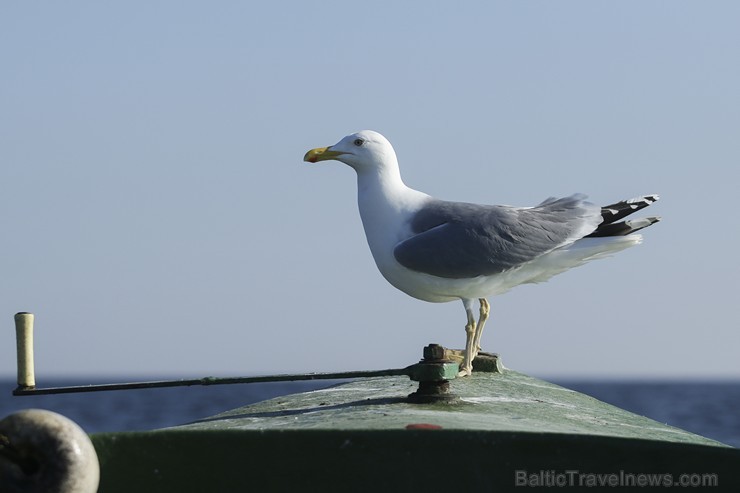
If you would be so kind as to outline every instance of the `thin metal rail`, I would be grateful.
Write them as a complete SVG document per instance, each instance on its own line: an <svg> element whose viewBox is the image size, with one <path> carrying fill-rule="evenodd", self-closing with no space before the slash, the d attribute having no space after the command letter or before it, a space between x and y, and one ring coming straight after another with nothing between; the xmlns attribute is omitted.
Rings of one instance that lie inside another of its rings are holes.
<svg viewBox="0 0 740 493"><path fill-rule="evenodd" d="M34 315L27 312L18 312L15 317L17 348L18 376L18 387L13 391L13 395L20 396L125 390L188 386L202 385L200 386L291 381L344 379L384 376L411 375L413 365L407 368L395 369L325 373L286 374L280 375L244 377L208 377L196 379L167 380L123 383L97 384L40 388L36 387L33 352L33 335Z"/></svg>
<svg viewBox="0 0 740 493"><path fill-rule="evenodd" d="M203 386L233 384L242 384L289 381L324 380L332 380L387 376L410 375L411 369L407 368L395 369L325 373L289 374L266 376L242 377L207 377L196 379L167 380L142 382L99 384L72 386L49 387L45 388L25 387L21 385L13 391L13 395L18 396L73 393L159 388L169 387L192 386L199 385Z"/></svg>

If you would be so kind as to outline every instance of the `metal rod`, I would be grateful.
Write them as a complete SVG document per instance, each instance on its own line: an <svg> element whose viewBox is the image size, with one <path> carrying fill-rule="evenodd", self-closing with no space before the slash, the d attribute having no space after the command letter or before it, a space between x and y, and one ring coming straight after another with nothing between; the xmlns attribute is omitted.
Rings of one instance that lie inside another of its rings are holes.
<svg viewBox="0 0 740 493"><path fill-rule="evenodd" d="M243 377L208 377L197 379L188 379L124 383L102 384L40 388L31 388L20 386L13 391L13 395L18 396L108 391L188 386L200 385L205 386L214 385L260 383L270 382L360 378L367 377L410 375L410 367L406 368L379 370L324 373L290 374L267 376Z"/></svg>
<svg viewBox="0 0 740 493"><path fill-rule="evenodd" d="M36 386L34 371L33 344L33 329L34 315L26 312L20 312L15 315L17 346L18 375L17 379L18 387L13 391L13 395L20 396L108 391L188 386L199 385L203 386L214 385L260 383L268 382L343 379L383 376L411 375L411 367L399 369L392 369L369 371L357 371L330 373L285 374L281 375L246 377L208 377L197 379L189 379L123 383L99 384L38 388Z"/></svg>

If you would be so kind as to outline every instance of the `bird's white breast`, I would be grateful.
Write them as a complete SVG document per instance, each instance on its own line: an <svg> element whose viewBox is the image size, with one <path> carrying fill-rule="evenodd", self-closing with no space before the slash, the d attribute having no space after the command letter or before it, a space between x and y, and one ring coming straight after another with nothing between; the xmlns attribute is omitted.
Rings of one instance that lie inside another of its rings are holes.
<svg viewBox="0 0 740 493"><path fill-rule="evenodd" d="M413 235L410 225L411 218L431 197L424 193L407 187L402 183L385 183L373 176L358 175L358 205L368 244L378 269L386 280L396 288L416 298L432 302L444 302L459 299L459 295L449 295L450 280L410 270L398 263L393 253L397 244Z"/></svg>

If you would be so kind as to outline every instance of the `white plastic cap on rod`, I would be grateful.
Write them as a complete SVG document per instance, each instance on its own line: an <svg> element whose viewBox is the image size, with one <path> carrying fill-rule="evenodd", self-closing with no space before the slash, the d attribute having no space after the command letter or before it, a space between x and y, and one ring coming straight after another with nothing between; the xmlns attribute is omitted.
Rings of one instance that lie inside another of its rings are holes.
<svg viewBox="0 0 740 493"><path fill-rule="evenodd" d="M34 314L25 312L20 312L15 315L17 350L17 374L18 386L22 388L31 388L35 387L33 344L33 332Z"/></svg>

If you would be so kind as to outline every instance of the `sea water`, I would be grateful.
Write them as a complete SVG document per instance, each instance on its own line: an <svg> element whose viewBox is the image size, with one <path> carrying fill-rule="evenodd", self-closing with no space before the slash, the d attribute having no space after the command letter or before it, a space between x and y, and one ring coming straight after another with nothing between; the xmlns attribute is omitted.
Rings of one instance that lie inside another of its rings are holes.
<svg viewBox="0 0 740 493"><path fill-rule="evenodd" d="M58 412L72 419L90 433L121 431L147 430L187 423L228 410L283 395L323 388L340 383L340 381L317 381L201 386L16 397L11 394L16 385L13 380L0 380L0 418L14 411L26 408L42 408ZM669 425L681 428L736 447L740 447L740 381L677 382L673 381L573 381L554 382L630 411ZM71 380L44 382L44 386L81 385L101 382ZM126 382L132 379L120 378L105 382Z"/></svg>

